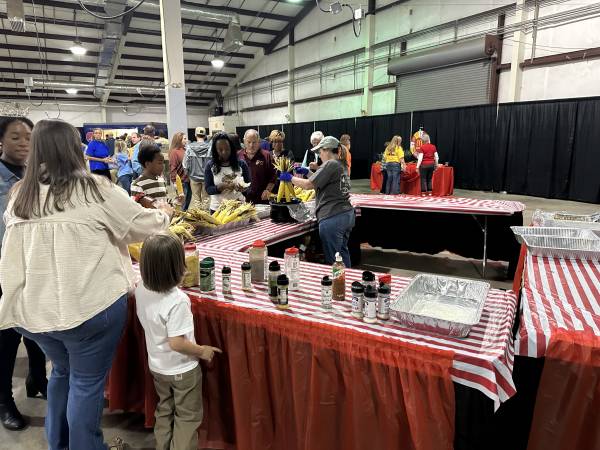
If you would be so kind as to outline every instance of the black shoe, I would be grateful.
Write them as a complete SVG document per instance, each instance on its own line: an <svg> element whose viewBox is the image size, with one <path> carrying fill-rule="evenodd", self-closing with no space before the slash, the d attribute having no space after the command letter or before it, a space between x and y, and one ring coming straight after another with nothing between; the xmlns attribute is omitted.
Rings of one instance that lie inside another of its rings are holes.
<svg viewBox="0 0 600 450"><path fill-rule="evenodd" d="M13 401L9 403L0 404L0 421L5 429L12 431L16 431L24 429L27 425L27 423L23 416L22 416Z"/></svg>
<svg viewBox="0 0 600 450"><path fill-rule="evenodd" d="M45 399L47 398L47 381L44 377L43 381L37 382L34 379L30 374L26 379L26 392L28 398L33 398L37 397L38 393Z"/></svg>

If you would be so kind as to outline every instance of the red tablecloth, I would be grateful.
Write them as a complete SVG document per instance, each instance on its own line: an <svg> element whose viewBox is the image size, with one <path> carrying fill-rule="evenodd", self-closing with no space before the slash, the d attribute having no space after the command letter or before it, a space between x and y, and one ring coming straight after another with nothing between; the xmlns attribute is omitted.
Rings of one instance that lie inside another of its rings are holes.
<svg viewBox="0 0 600 450"><path fill-rule="evenodd" d="M235 444L237 449L271 448L329 448L333 449L392 448L397 447L423 449L452 448L454 411L453 381L478 389L498 403L513 395L511 329L517 298L511 293L491 290L480 322L466 339L454 339L404 328L392 321L367 324L350 317L350 302L336 303L332 312L322 311L319 300L319 280L330 268L303 262L301 270L301 292L290 294L290 310L279 311L269 302L266 285L255 285L253 292L241 291L239 267L248 255L209 248L201 248L202 256L214 256L218 267L224 264L232 266L233 295L225 297L220 292L201 294L195 289L186 290L192 299L198 342L219 346L225 350L225 355L217 357L213 368L205 371L205 420L201 428L202 446L222 449ZM143 335L131 301L129 323L111 371L108 393L110 409L144 412L151 427L156 398L147 367ZM411 279L394 277L392 291L399 292ZM347 285L361 277L361 271L347 270Z"/></svg>
<svg viewBox="0 0 600 450"><path fill-rule="evenodd" d="M449 196L453 194L454 178L453 167L447 166L439 166L434 173L432 180L433 196ZM408 163L401 177L401 193L409 195L418 195L421 193L420 184L420 177L417 172L415 163ZM381 191L383 179L382 167L380 163L372 163L370 184L373 191Z"/></svg>
<svg viewBox="0 0 600 450"><path fill-rule="evenodd" d="M524 249L522 253L523 269L521 296L520 326L516 337L515 348L518 355L546 359L538 389L528 450L548 450L600 448L600 432L598 428L600 421L600 262L596 260L583 260L533 256Z"/></svg>

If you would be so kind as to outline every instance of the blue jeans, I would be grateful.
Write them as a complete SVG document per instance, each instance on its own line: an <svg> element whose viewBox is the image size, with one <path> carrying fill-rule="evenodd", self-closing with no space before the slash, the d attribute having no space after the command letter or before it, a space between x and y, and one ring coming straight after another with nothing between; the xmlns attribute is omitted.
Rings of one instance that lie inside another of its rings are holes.
<svg viewBox="0 0 600 450"><path fill-rule="evenodd" d="M125 190L126 190L129 195L131 195L131 190L130 190L133 179L133 175L131 174L127 174L129 175L123 175L118 178L118 184Z"/></svg>
<svg viewBox="0 0 600 450"><path fill-rule="evenodd" d="M385 193L394 195L399 194L400 190L400 179L401 167L399 163L387 163L386 166L387 177Z"/></svg>
<svg viewBox="0 0 600 450"><path fill-rule="evenodd" d="M335 261L335 254L339 252L343 259L345 266L351 268L351 263L348 245L350 234L355 224L355 210L350 210L345 212L335 215L319 221L319 233L323 248L326 264L333 264Z"/></svg>
<svg viewBox="0 0 600 450"><path fill-rule="evenodd" d="M46 421L46 434L50 450L107 450L100 425L104 404L104 389L107 375L127 319L127 295L124 295L109 307L75 328L63 331L40 333L31 333L23 329L17 329L21 334L37 343L52 362L52 370L48 385L48 407Z"/></svg>

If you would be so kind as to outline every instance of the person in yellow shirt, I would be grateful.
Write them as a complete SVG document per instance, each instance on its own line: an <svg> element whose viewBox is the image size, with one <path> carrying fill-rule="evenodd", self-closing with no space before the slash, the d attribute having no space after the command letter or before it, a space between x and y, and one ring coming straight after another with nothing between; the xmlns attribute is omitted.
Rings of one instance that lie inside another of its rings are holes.
<svg viewBox="0 0 600 450"><path fill-rule="evenodd" d="M396 135L392 139L386 148L383 155L383 161L387 176L385 192L387 194L394 195L400 193L400 173L405 169L404 152L401 145L402 139L400 136Z"/></svg>

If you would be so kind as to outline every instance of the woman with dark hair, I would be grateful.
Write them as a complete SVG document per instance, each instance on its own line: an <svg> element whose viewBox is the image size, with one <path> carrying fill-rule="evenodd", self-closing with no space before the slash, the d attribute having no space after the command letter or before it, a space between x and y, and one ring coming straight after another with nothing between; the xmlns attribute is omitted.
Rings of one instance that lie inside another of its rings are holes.
<svg viewBox="0 0 600 450"><path fill-rule="evenodd" d="M22 178L25 170L25 164L30 151L30 141L33 124L29 119L18 117L9 117L0 120L0 142L3 150L0 159L0 247L5 231L4 222L1 218L6 210L9 190ZM0 331L0 421L6 430L21 430L26 426L26 422L14 403L12 387L12 380L17 353L22 337L15 329L9 328ZM34 397L39 393L45 398L47 389L46 368L46 358L39 346L32 340L25 338L24 343L28 354L29 364L29 373L26 380L27 397ZM0 297L2 294L2 288L0 284Z"/></svg>
<svg viewBox="0 0 600 450"><path fill-rule="evenodd" d="M0 283L3 293L0 309L0 329L13 328L38 344L53 364L47 390L48 406L47 411L46 434L50 450L73 449L106 450L100 425L104 401L104 384L127 317L127 296L133 286L134 276L127 248L128 243L141 242L149 235L165 230L169 225L172 209L166 205L159 210L145 209L133 201L123 189L87 171L76 128L60 120L42 120L35 125L31 138L31 151L23 178L12 189L5 215L6 228L3 253L0 262Z"/></svg>
<svg viewBox="0 0 600 450"><path fill-rule="evenodd" d="M207 164L205 170L205 188L210 197L210 209L212 213L217 210L223 200L227 200L234 199L244 201L244 193L250 185L250 175L248 167L244 161L240 161L237 154L234 150L234 145L227 133L219 133L213 137L211 149L212 159Z"/></svg>

